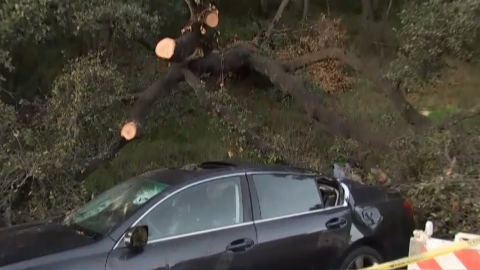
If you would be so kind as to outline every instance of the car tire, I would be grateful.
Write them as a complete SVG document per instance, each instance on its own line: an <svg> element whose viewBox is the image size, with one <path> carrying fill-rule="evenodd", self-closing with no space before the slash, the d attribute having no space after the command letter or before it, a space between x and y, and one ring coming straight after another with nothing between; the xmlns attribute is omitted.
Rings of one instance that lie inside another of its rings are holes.
<svg viewBox="0 0 480 270"><path fill-rule="evenodd" d="M367 246L360 246L352 251L342 260L340 264L339 269L359 269L369 267L375 263L379 264L383 262L383 259L379 252L372 248Z"/></svg>

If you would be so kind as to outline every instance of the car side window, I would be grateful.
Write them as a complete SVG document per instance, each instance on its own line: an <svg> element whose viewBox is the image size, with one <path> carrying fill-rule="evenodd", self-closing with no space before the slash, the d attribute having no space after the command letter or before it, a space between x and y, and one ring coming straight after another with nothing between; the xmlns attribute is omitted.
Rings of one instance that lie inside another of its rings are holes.
<svg viewBox="0 0 480 270"><path fill-rule="evenodd" d="M238 224L243 222L243 215L241 185L241 177L229 177L199 184L179 192L161 203L140 221L138 225L147 225L149 229L149 239L151 240L169 237L212 229Z"/></svg>
<svg viewBox="0 0 480 270"><path fill-rule="evenodd" d="M292 214L302 213L323 208L322 200L318 189L316 180L312 176L276 174L260 174L252 176L259 200L261 216L264 219L279 217Z"/></svg>

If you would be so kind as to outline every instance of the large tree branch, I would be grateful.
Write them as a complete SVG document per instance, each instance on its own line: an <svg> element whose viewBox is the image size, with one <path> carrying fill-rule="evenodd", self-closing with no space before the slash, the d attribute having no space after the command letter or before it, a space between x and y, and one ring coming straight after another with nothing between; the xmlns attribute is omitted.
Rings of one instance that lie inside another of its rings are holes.
<svg viewBox="0 0 480 270"><path fill-rule="evenodd" d="M130 121L124 125L121 131L121 136L127 140L131 140L138 136L142 125L145 121L147 116L155 102L161 97L170 94L173 89L183 78L181 71L182 66L179 64L172 64L167 71L167 73L160 79L156 81L143 92L142 92L132 108L130 115Z"/></svg>
<svg viewBox="0 0 480 270"><path fill-rule="evenodd" d="M182 31L183 32L187 30L195 23L201 23L211 28L217 27L219 22L219 13L216 2L211 0L185 0L189 9L190 14L190 18L187 24Z"/></svg>
<svg viewBox="0 0 480 270"><path fill-rule="evenodd" d="M188 62L187 67L196 74L200 76L207 73L214 75L234 71L248 64L255 70L270 79L273 84L277 85L287 92L291 94L301 103L308 116L313 120L328 128L331 133L358 140L360 142L381 147L385 147L385 138L378 134L373 133L367 126L358 124L344 117L337 115L330 111L318 100L313 96L305 86L303 80L289 75L285 71L291 70L293 64L286 64L282 65L271 59L255 53L256 51L255 47L248 43L243 43L235 46L223 53L213 53L204 58ZM122 131L122 136L128 140L136 137L139 129L152 105L162 93L170 92L175 85L183 80L185 75L182 66L174 67L172 66L164 77L146 90L146 93L142 94L134 106L132 112L131 121L126 125L130 125L133 132L126 132Z"/></svg>
<svg viewBox="0 0 480 270"><path fill-rule="evenodd" d="M158 42L156 46L155 51L156 55L161 58L173 62L181 63L191 55L193 54L199 45L202 34L202 27L203 27L201 23L196 23L191 27L190 31L182 35L178 39L165 38Z"/></svg>
<svg viewBox="0 0 480 270"><path fill-rule="evenodd" d="M240 43L231 47L225 51L218 52L212 53L203 58L196 59L191 61L187 64L187 67L196 74L200 76L203 74L209 74L215 76L222 75L220 74L238 70L249 63L249 58L252 53L256 51L256 47L253 46L249 43Z"/></svg>
<svg viewBox="0 0 480 270"><path fill-rule="evenodd" d="M112 142L109 151L95 157L75 162L72 165L77 172L74 177L75 182L80 182L87 178L90 174L114 158L119 151L131 140L139 136L142 127L149 113L156 101L171 93L176 86L185 79L184 71L184 67L188 67L192 70L201 75L207 73L217 75L223 72L234 71L239 69L247 63L250 53L254 50L253 47L243 46L235 46L224 53L214 53L210 54L206 57L191 61L186 64L172 64L163 77L156 81L141 93L135 95L137 99L134 104L130 113L130 119L124 126L121 132L121 136ZM253 135L248 135L251 139L250 141L262 149L267 149L267 146L256 139ZM223 115L227 115L230 122L235 123L235 119L231 113L222 109ZM199 98L201 99L201 93Z"/></svg>
<svg viewBox="0 0 480 270"><path fill-rule="evenodd" d="M170 94L177 84L184 80L183 68L187 67L198 75L202 75L208 73L215 75L225 72L233 71L237 70L248 62L248 58L250 54L254 49L246 46L235 46L224 53L212 53L203 58L196 59L182 64L173 64L168 68L167 72L163 77L152 84L143 92L139 96L137 100L134 104L130 114L130 120L122 127L121 136L127 140L131 140L138 136L149 112L156 101L163 96Z"/></svg>

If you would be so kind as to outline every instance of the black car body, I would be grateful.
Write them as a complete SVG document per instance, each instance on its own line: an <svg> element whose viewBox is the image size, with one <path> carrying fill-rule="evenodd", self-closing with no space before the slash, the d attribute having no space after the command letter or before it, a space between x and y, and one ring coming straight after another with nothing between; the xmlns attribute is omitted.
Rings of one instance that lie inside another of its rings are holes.
<svg viewBox="0 0 480 270"><path fill-rule="evenodd" d="M11 227L0 231L0 269L212 269L332 269L344 267L361 268L365 266L356 259L366 254L378 262L405 257L408 253L410 235L415 227L411 205L397 193L383 188L366 186L349 180L337 181L303 169L276 165L268 166L246 165L217 162L207 162L189 169L169 169L153 171L131 179L98 196L86 205L66 217ZM148 241L138 248L127 246L132 240L124 234L139 227L148 229Z"/></svg>

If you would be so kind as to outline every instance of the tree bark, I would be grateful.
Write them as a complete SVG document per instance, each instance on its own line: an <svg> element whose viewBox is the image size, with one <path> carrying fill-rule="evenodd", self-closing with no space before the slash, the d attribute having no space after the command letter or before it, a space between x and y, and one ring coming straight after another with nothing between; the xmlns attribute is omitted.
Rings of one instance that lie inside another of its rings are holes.
<svg viewBox="0 0 480 270"><path fill-rule="evenodd" d="M196 23L192 25L190 32L184 34L175 40L170 38L165 38L158 42L155 49L155 52L157 56L163 59L168 60L171 62L181 63L191 55L193 54L199 45L202 34L201 29L202 25L200 23Z"/></svg>
<svg viewBox="0 0 480 270"><path fill-rule="evenodd" d="M248 63L248 57L253 50L253 47L243 46L235 46L224 53L212 53L203 58L196 59L182 64L172 64L168 69L166 74L160 79L156 81L140 94L131 111L129 120L122 129L121 136L128 141L138 137L144 124L145 120L153 105L158 99L171 93L178 83L184 81L184 75L182 70L185 66L194 72L198 75L209 73L213 75L218 75L222 72L234 71Z"/></svg>
<svg viewBox="0 0 480 270"><path fill-rule="evenodd" d="M145 121L147 116L155 102L161 97L170 94L173 89L183 78L181 71L181 64L173 64L167 71L166 75L152 84L142 93L140 95L138 99L135 103L132 109L130 119L123 127L121 131L121 136L129 141L137 137L141 131L141 127Z"/></svg>

